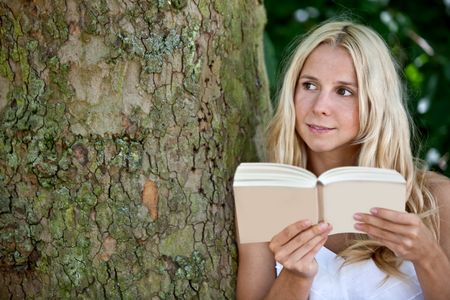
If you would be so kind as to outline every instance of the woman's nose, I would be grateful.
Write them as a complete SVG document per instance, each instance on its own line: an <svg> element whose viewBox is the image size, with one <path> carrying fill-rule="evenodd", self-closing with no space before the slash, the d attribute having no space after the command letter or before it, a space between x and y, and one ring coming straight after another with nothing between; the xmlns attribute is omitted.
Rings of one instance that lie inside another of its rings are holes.
<svg viewBox="0 0 450 300"><path fill-rule="evenodd" d="M318 93L313 106L313 112L316 114L325 115L329 115L331 111L330 103L330 96L329 92L323 91L323 90Z"/></svg>

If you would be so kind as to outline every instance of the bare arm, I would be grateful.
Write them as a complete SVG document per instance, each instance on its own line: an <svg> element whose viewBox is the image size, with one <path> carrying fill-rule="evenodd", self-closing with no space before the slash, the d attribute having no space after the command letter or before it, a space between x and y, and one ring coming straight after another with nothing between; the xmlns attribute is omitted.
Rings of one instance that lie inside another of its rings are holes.
<svg viewBox="0 0 450 300"><path fill-rule="evenodd" d="M450 286L448 283L448 277L450 273L450 179L433 173L431 180L431 192L436 199L439 205L440 227L440 240L439 244L433 244L424 259L417 261L414 265L426 299L450 299Z"/></svg>
<svg viewBox="0 0 450 300"><path fill-rule="evenodd" d="M370 214L359 214L355 215L355 219L360 222L356 226L356 228L368 233L372 238L379 241L392 250L397 255L413 262L417 275L426 299L450 299L450 286L448 283L448 275L450 272L450 181L445 177L434 174L431 177L431 191L438 203L441 222L440 227L440 241L438 242L434 239L431 233L418 216L414 214L398 212L380 208L375 210Z"/></svg>
<svg viewBox="0 0 450 300"><path fill-rule="evenodd" d="M273 238L270 243L239 244L239 260L237 290L237 299L307 299L312 282L318 267L314 257L315 255L324 244L331 229L331 226L325 224L312 226L306 221L300 221L289 226ZM275 259L284 265L283 270L278 278L276 278L275 268Z"/></svg>
<svg viewBox="0 0 450 300"><path fill-rule="evenodd" d="M450 259L450 180L446 177L439 175L435 175L433 180L432 189L432 193L436 198L438 202L439 207L440 223L440 244L448 259Z"/></svg>
<svg viewBox="0 0 450 300"><path fill-rule="evenodd" d="M275 267L275 263L272 252L269 250L268 243L252 243L248 244L238 244L239 258L237 284L237 299L263 299L270 289L276 278Z"/></svg>

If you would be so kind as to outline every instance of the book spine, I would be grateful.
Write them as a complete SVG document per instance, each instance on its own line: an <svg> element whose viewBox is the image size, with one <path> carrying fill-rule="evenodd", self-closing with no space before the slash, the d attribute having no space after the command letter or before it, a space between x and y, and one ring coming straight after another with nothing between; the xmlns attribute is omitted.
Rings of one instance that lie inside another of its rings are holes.
<svg viewBox="0 0 450 300"><path fill-rule="evenodd" d="M323 195L323 191L324 185L319 181L318 180L316 191L317 191L318 209L318 218L319 222L324 221L325 221L324 214L324 206Z"/></svg>

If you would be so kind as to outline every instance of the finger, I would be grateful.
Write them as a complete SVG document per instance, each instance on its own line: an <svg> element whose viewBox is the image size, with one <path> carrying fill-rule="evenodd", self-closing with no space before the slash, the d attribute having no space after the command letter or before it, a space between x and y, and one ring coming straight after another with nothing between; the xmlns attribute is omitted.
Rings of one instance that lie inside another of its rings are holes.
<svg viewBox="0 0 450 300"><path fill-rule="evenodd" d="M317 236L327 236L332 226L327 223L320 223L309 228L303 231L289 241L289 242L278 248L278 251L274 252L283 257L284 257L289 255L306 244L312 239Z"/></svg>
<svg viewBox="0 0 450 300"><path fill-rule="evenodd" d="M382 208L375 207L370 210L371 214L378 217L395 223L408 225L413 224L415 224L420 218L416 215L411 213L401 212L393 210Z"/></svg>
<svg viewBox="0 0 450 300"><path fill-rule="evenodd" d="M323 243L328 239L328 234L331 230L331 226L324 227L318 228L321 226L315 226L307 231L323 231L314 235L308 240L303 240L305 239L306 231L301 237L295 238L284 247L280 251L275 254L275 259L280 262L282 261L289 260L295 262L300 260L308 253L318 245Z"/></svg>
<svg viewBox="0 0 450 300"><path fill-rule="evenodd" d="M384 246L388 248L397 256L401 256L399 253L399 251L398 242L394 242L386 240L369 235L370 238L377 241Z"/></svg>
<svg viewBox="0 0 450 300"><path fill-rule="evenodd" d="M317 236L312 240L316 240L310 246L308 251L302 251L300 250L293 255L289 256L286 260L278 260L282 265L288 269L294 269L301 270L310 265L313 260L314 260L316 255L320 249L326 242L328 236Z"/></svg>
<svg viewBox="0 0 450 300"><path fill-rule="evenodd" d="M303 258L305 261L309 261L313 260L321 248L322 247L324 246L328 238L328 236L327 236L323 238L320 243L319 243L315 246L307 253L303 256Z"/></svg>
<svg viewBox="0 0 450 300"><path fill-rule="evenodd" d="M273 237L270 243L276 245L283 245L290 241L292 238L296 236L301 232L312 226L312 224L310 220L301 220L290 225L285 228L279 233Z"/></svg>
<svg viewBox="0 0 450 300"><path fill-rule="evenodd" d="M354 215L354 219L359 222L368 224L368 225L382 229L399 234L406 235L410 233L412 228L418 228L412 225L419 225L415 220L411 220L408 224L394 222L380 217L368 214L358 213ZM364 226L362 231L367 232L364 230L371 227ZM415 218L415 215L411 215L410 217Z"/></svg>
<svg viewBox="0 0 450 300"><path fill-rule="evenodd" d="M315 258L315 257L319 251L325 244L327 240L327 237L324 237L320 243L319 243L312 249L302 257L302 261L306 263L304 264L310 264Z"/></svg>
<svg viewBox="0 0 450 300"><path fill-rule="evenodd" d="M357 229L366 233L374 239L381 241L381 240L386 241L398 242L403 236L400 234L381 228L369 225L370 224L364 223L357 223L353 226Z"/></svg>

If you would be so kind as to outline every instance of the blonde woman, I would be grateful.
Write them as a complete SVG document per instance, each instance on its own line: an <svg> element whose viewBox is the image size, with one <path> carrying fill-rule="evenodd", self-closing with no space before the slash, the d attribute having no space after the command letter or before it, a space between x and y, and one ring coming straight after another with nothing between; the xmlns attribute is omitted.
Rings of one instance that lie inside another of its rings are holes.
<svg viewBox="0 0 450 300"><path fill-rule="evenodd" d="M299 220L273 237L270 243L239 244L239 261L237 291L237 299L450 299L450 181L446 177L418 169L411 151L409 118L405 108L401 82L389 50L379 35L367 27L345 21L335 21L322 24L303 39L291 58L280 93L278 108L269 129L269 154L271 161L305 167L317 175L334 167L354 165L395 169L407 179L407 213L373 207L370 214L358 213L354 215L355 227L366 235L340 234L327 236L334 224L312 224L310 220Z"/></svg>

